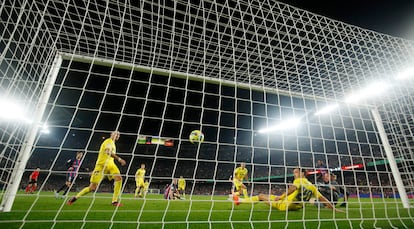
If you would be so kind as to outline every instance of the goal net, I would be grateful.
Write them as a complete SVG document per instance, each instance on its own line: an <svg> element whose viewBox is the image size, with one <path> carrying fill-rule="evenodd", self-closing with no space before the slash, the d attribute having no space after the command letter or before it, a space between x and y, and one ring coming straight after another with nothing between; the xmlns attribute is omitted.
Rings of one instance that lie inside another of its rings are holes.
<svg viewBox="0 0 414 229"><path fill-rule="evenodd" d="M36 1L14 0L0 4L0 139L1 225L13 227L110 227L161 227L274 228L278 227L353 228L414 228L413 214L414 176L414 119L414 42L370 31L317 15L282 3L270 1L138 1ZM309 204L307 197L297 211L278 210L258 200L258 195L280 195L288 191L294 180L293 170L299 167L305 169L307 179L322 191L327 188L323 178L331 173L337 177L338 199L332 203L340 212L322 208L318 201ZM112 193L117 189L113 179L103 179L95 190L79 197L71 206L66 203L89 186L101 144L115 129L121 133L116 145L116 155L126 161L125 167L115 161L123 179L118 201L124 206L111 206ZM234 199L233 171L243 163L248 171L245 183L247 192ZM137 195L135 175L142 163L146 167L144 195ZM181 177L185 180L185 187L176 200L169 191L172 183ZM204 135L204 143L190 143L189 136L193 130L200 130ZM39 167L40 172L36 182L31 182L33 173ZM75 159L77 152L84 152L78 165ZM68 186L65 181L75 172Z"/></svg>

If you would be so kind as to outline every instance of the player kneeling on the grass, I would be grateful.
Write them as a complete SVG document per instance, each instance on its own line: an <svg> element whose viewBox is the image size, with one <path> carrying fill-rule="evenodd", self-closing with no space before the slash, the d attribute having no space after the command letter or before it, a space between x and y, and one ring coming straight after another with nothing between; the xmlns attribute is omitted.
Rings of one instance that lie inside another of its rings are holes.
<svg viewBox="0 0 414 229"><path fill-rule="evenodd" d="M240 165L240 167L238 167L234 170L233 179L233 183L232 194L234 199L237 199L240 194L240 192L242 192L244 197L247 198L248 198L247 188L246 187L243 183L243 180L247 180L248 178L248 171L244 162L243 161Z"/></svg>
<svg viewBox="0 0 414 229"><path fill-rule="evenodd" d="M123 167L126 163L126 162L116 154L116 150L115 141L119 140L120 134L117 130L111 133L110 138L107 138L101 145L96 163L90 179L90 185L81 190L76 196L71 198L67 203L68 205L72 205L77 199L86 194L90 192L95 191L97 187L106 175L110 181L111 180L114 179L114 191L112 199L112 206L120 206L122 205L118 202L118 198L121 191L122 185L122 178L119 170L114 161L115 158Z"/></svg>
<svg viewBox="0 0 414 229"><path fill-rule="evenodd" d="M166 188L164 192L164 198L170 200L180 199L180 193L178 191L178 184L177 179L173 179L173 182L169 185Z"/></svg>
<svg viewBox="0 0 414 229"><path fill-rule="evenodd" d="M283 194L279 196L271 195L267 195L261 194L241 201L236 197L235 202L238 206L238 204L248 202L263 201L274 208L282 211L289 210L297 210L301 209L306 202L313 197L317 198L320 201L328 208L333 209L338 212L343 212L343 211L336 209L317 189L313 184L306 179L304 173L301 168L295 168L293 172L295 178L292 185L288 188L288 191Z"/></svg>

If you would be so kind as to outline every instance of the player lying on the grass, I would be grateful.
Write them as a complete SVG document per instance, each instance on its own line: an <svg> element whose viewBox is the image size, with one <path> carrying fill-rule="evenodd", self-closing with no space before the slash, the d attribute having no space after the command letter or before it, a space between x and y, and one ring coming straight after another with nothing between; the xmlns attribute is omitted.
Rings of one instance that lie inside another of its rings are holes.
<svg viewBox="0 0 414 229"><path fill-rule="evenodd" d="M107 138L101 145L95 167L90 178L90 185L81 190L78 194L70 199L67 203L68 205L72 205L77 199L86 194L90 192L95 191L99 184L105 176L110 180L114 179L114 190L112 200L112 206L123 206L118 202L118 198L121 191L122 185L122 178L119 170L114 161L115 158L123 167L126 163L126 162L116 154L116 148L115 141L119 140L120 134L118 131L112 131L110 138Z"/></svg>
<svg viewBox="0 0 414 229"><path fill-rule="evenodd" d="M345 191L343 187L338 184L336 175L332 173L325 173L323 177L323 183L319 184L318 185L320 193L328 200L334 205L338 204L338 200L339 200L341 193L344 197L344 201L339 205L343 207L346 206L346 203L348 199L349 194ZM323 206L323 204L317 201L313 204L316 206Z"/></svg>
<svg viewBox="0 0 414 229"><path fill-rule="evenodd" d="M243 203L250 203L258 201L263 201L274 208L282 211L289 210L298 210L302 208L305 203L309 201L310 198L314 197L318 199L328 208L332 209L338 212L343 212L343 211L336 209L317 189L313 184L306 179L304 173L301 168L294 168L293 173L295 178L292 185L288 188L287 192L286 192L279 196L273 195L269 195L259 194L258 196L254 196L250 198L247 198L242 201L235 195L233 199L236 205Z"/></svg>
<svg viewBox="0 0 414 229"><path fill-rule="evenodd" d="M178 184L177 179L173 179L172 183L169 186L168 184L164 192L164 199L174 200L177 199L181 199L180 194L178 191Z"/></svg>
<svg viewBox="0 0 414 229"><path fill-rule="evenodd" d="M244 198L248 198L247 188L246 187L243 183L243 181L248 179L248 171L244 162L243 161L240 165L240 167L238 167L234 170L233 177L233 186L231 191L233 196L239 196L241 191L243 194Z"/></svg>

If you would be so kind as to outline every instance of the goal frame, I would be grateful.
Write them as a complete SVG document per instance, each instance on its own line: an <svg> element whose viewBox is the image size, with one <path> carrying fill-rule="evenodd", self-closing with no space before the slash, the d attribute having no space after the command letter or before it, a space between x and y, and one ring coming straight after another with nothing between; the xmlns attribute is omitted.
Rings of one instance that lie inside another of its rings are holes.
<svg viewBox="0 0 414 229"><path fill-rule="evenodd" d="M41 121L46 108L47 103L50 96L63 60L68 60L85 63L95 64L105 66L112 66L118 68L148 73L181 78L189 78L193 80L202 81L218 84L229 85L233 87L249 88L249 89L288 95L291 96L300 96L297 94L283 91L278 89L274 90L244 83L236 83L226 80L196 75L174 71L156 68L137 65L95 57L91 57L74 54L60 52L55 57L48 75L36 110L34 114L34 120L29 129L25 138L24 143L19 153L18 159L12 172L11 181L10 185L8 185L2 201L0 211L5 212L10 212L28 161L31 155L38 130L38 125ZM412 207L409 202L408 196L406 191L393 153L383 125L382 120L377 108L371 107L370 109L381 140L396 184L404 208L408 208ZM308 98L317 99L321 99L328 100L325 98L316 98L314 96ZM305 95L299 95L303 97L308 97Z"/></svg>
<svg viewBox="0 0 414 229"><path fill-rule="evenodd" d="M39 100L33 113L33 119L30 126L28 128L27 133L23 141L22 147L21 147L10 178L0 206L0 212L10 212L19 189L20 182L22 179L27 163L33 151L34 144L39 130L39 125L46 110L47 105L57 78L60 69L63 61L63 56L57 52L54 59L42 90Z"/></svg>

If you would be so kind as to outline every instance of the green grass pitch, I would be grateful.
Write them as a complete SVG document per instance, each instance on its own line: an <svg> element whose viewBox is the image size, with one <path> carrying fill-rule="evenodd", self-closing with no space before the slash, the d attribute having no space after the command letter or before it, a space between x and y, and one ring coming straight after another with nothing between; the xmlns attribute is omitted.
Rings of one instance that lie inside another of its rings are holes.
<svg viewBox="0 0 414 229"><path fill-rule="evenodd" d="M186 200L169 201L162 199L162 195L148 195L146 199L138 199L132 198L132 194L123 194L121 199L124 206L117 208L110 205L111 199L111 194L97 193L95 197L92 193L80 199L71 206L66 205L67 199L56 199L52 192L42 192L38 194L25 194L21 192L17 196L11 212L0 213L0 227L9 229L18 228L72 228L158 228L195 228L199 229L206 228L350 228L414 228L414 208L404 209L399 199L351 199L347 208L340 208L347 213L335 213L328 209L319 210L312 205L308 204L302 210L291 212L272 210L263 203L234 205L224 196L214 196L212 202L210 196L187 196Z"/></svg>

